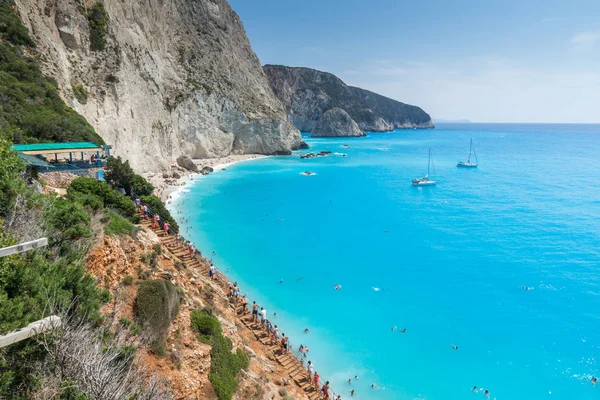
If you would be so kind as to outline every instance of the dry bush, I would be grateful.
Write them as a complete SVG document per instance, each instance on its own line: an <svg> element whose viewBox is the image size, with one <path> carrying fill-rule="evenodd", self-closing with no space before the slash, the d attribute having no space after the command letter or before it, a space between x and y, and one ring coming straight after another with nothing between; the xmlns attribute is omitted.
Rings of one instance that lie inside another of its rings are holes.
<svg viewBox="0 0 600 400"><path fill-rule="evenodd" d="M87 394L90 399L115 400L127 399L146 400L169 400L174 398L165 381L155 375L150 375L146 370L135 363L135 348L118 343L114 340L103 340L99 334L99 330L80 319L75 320L64 317L62 326L37 337L38 341L48 353L47 364L44 370L43 384L36 398L52 398L58 395L65 382L74 386L77 391Z"/></svg>

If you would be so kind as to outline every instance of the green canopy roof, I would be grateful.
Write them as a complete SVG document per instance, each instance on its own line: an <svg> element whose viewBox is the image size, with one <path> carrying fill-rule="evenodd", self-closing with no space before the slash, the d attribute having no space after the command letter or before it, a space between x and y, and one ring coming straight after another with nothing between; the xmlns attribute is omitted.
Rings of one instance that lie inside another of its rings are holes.
<svg viewBox="0 0 600 400"><path fill-rule="evenodd" d="M102 146L95 144L91 142L63 142L61 143L50 143L28 144L19 144L11 146L14 150L22 152L27 151L58 151L76 149L78 150L83 149L96 149L102 147Z"/></svg>

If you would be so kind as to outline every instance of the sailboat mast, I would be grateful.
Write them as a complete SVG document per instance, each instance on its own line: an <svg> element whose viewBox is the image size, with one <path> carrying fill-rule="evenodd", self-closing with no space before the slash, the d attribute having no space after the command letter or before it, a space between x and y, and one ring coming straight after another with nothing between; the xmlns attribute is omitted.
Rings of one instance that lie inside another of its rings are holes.
<svg viewBox="0 0 600 400"><path fill-rule="evenodd" d="M468 161L470 164L470 159L472 151L472 138L470 141L470 147Z"/></svg>
<svg viewBox="0 0 600 400"><path fill-rule="evenodd" d="M429 176L430 170L431 153L431 151L429 147L429 152L428 165L428 169L427 176Z"/></svg>

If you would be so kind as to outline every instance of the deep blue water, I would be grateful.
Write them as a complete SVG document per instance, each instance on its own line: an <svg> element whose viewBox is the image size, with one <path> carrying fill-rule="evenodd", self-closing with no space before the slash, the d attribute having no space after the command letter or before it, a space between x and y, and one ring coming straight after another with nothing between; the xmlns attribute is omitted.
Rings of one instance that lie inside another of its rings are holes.
<svg viewBox="0 0 600 400"><path fill-rule="evenodd" d="M447 124L430 131L410 130L372 134L360 139L307 139L313 151L327 150L349 154L306 160L295 156L270 158L241 164L196 180L173 204L190 223L183 223L184 232L207 254L215 251L215 264L239 282L252 299L264 306L297 346L301 343L310 347L309 359L345 400L351 387L361 399L484 399L470 390L474 386L491 390L491 398L506 400L539 399L600 399L600 387L591 386L591 375L600 375L598 360L600 345L600 125L535 125ZM432 149L437 187L411 188L411 179L426 174L428 146ZM456 162L467 158L470 137L474 142L480 164L477 170L457 169ZM391 327L406 328L407 333L392 332ZM360 381L346 382L357 374ZM309 169L315 176L300 175ZM372 382L381 389L372 391Z"/></svg>

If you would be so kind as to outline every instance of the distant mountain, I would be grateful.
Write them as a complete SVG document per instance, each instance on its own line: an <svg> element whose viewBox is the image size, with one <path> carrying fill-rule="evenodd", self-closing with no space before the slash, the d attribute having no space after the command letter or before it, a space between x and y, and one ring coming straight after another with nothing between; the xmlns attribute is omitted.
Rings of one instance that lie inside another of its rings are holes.
<svg viewBox="0 0 600 400"><path fill-rule="evenodd" d="M437 119L433 119L433 122L436 123L472 123L472 121L465 119L453 120Z"/></svg>
<svg viewBox="0 0 600 400"><path fill-rule="evenodd" d="M434 128L431 117L419 107L402 103L363 89L346 85L342 80L332 74L308 68L296 67L289 67L278 65L265 65L263 68L268 78L271 88L284 105L289 121L301 131L312 132L320 118L330 109L339 108L345 111L357 124L362 131L389 131L399 128ZM341 116L341 112L335 114Z"/></svg>

